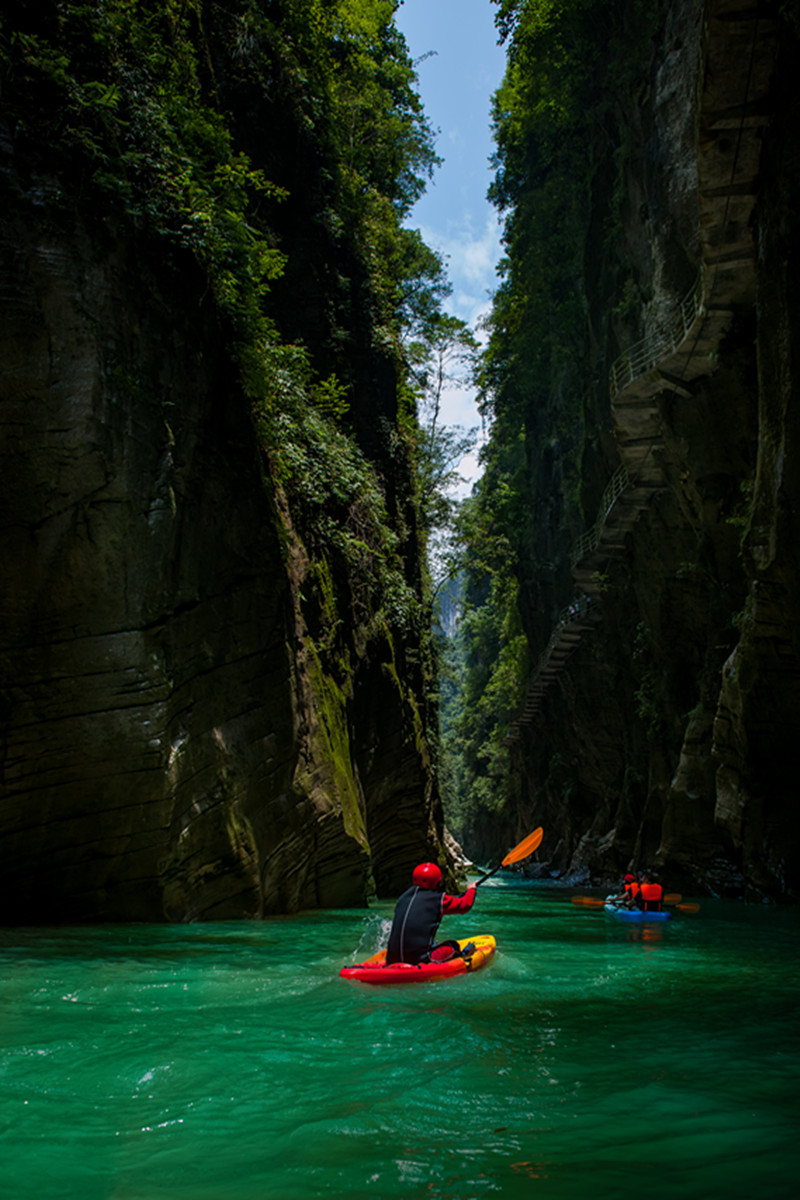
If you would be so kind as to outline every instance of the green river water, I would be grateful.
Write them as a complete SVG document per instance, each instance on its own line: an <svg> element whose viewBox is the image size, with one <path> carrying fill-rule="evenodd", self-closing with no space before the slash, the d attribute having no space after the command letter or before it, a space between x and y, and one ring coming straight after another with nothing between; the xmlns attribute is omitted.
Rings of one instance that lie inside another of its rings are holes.
<svg viewBox="0 0 800 1200"><path fill-rule="evenodd" d="M638 1192L652 1200L787 1198L800 1194L800 958L800 912L702 900L699 913L656 926L630 928L597 911L572 905L569 892L497 878L482 886L472 913L444 921L440 936L494 933L499 952L477 973L425 984L375 988L341 980L337 970L380 947L393 905L233 924L0 930L0 1195L6 1200L297 1200L327 1197L603 1200Z"/></svg>

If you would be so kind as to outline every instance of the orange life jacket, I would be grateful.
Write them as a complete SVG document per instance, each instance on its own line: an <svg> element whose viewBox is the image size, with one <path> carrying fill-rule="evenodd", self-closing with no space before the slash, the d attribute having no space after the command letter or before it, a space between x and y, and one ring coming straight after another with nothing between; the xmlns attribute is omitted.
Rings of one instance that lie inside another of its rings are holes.
<svg viewBox="0 0 800 1200"><path fill-rule="evenodd" d="M641 897L644 903L645 910L654 911L662 911L663 887L659 884L649 883L641 884Z"/></svg>
<svg viewBox="0 0 800 1200"><path fill-rule="evenodd" d="M636 880L632 882L625 884L625 890L631 900L635 901L637 898L641 889L639 884Z"/></svg>

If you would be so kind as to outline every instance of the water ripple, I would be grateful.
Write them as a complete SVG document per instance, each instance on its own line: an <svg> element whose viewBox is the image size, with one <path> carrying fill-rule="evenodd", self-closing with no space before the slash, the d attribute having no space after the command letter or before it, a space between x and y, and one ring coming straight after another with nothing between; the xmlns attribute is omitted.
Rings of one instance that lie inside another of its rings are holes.
<svg viewBox="0 0 800 1200"><path fill-rule="evenodd" d="M317 1197L464 1199L500 1194L510 1200L616 1200L634 1177L652 1200L793 1196L799 1163L796 1126L800 1036L795 1015L800 973L795 952L798 916L704 903L701 920L674 923L657 943L638 941L594 911L580 911L554 894L494 888L482 891L480 919L462 932L493 931L500 945L494 961L482 972L442 982L376 989L339 980L338 968L374 950L385 937L391 906L247 924L78 930L0 930L0 1109L4 1193L12 1200L306 1200Z"/></svg>

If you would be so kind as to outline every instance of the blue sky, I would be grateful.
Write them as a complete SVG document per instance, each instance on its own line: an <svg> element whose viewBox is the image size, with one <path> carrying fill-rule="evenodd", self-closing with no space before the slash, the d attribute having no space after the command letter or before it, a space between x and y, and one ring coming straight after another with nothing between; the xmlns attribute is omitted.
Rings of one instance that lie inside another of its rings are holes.
<svg viewBox="0 0 800 1200"><path fill-rule="evenodd" d="M453 291L447 310L473 325L489 307L489 298L496 285L495 268L500 256L498 215L485 196L493 175L488 161L493 149L490 125L491 97L503 78L506 51L498 45L494 22L495 6L488 0L406 0L396 10L395 21L407 40L412 60L420 60L417 66L419 89L430 123L437 132L436 151L444 159L426 193L414 209L406 224L419 229L428 244L445 254ZM462 389L454 389L448 394L444 417L446 424L471 427L479 423L472 394ZM462 473L474 480L478 470L473 456L462 465Z"/></svg>

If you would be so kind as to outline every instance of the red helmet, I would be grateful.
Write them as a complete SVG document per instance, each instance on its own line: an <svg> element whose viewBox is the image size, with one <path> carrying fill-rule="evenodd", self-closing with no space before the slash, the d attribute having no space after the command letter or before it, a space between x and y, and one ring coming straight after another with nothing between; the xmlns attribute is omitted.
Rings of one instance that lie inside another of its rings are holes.
<svg viewBox="0 0 800 1200"><path fill-rule="evenodd" d="M413 870L412 881L414 885L431 890L435 890L441 886L443 878L440 868L435 864L430 862L426 862L419 865Z"/></svg>

